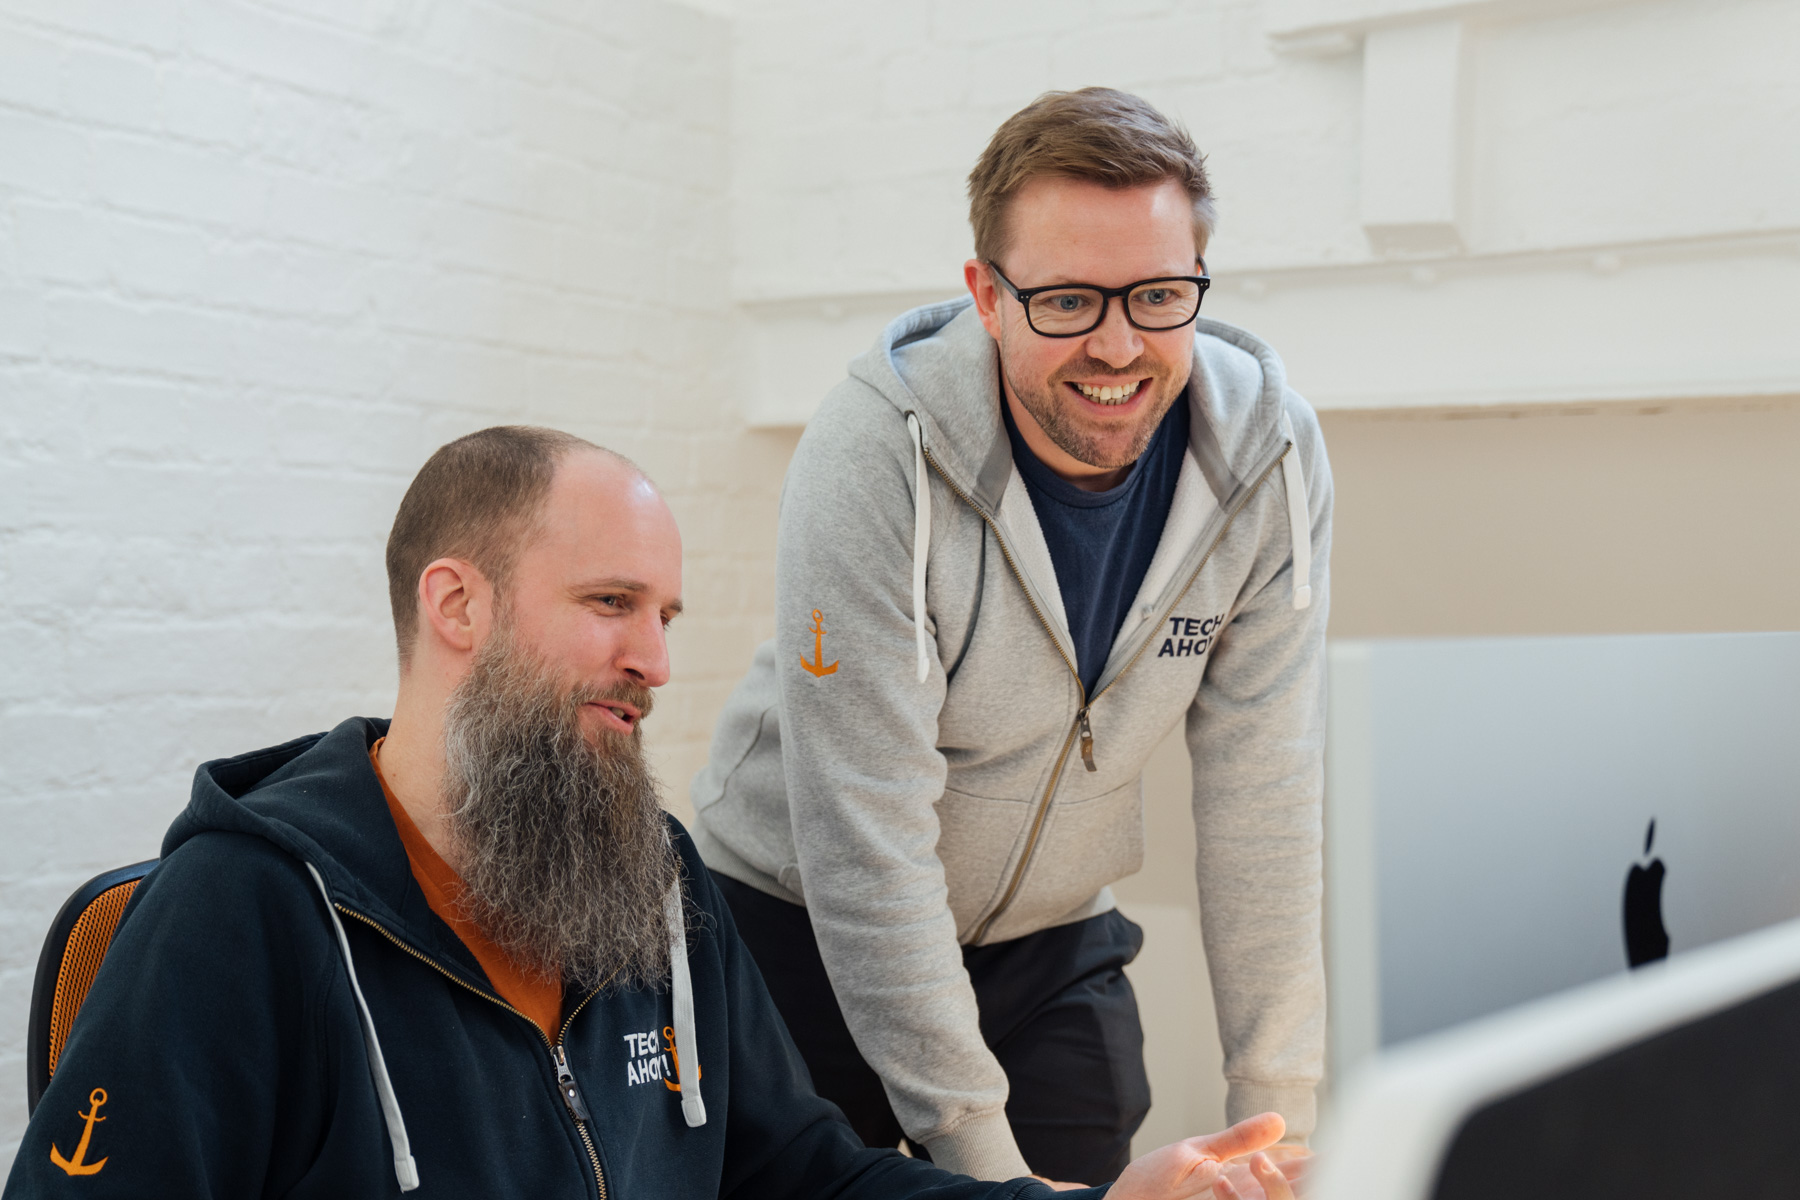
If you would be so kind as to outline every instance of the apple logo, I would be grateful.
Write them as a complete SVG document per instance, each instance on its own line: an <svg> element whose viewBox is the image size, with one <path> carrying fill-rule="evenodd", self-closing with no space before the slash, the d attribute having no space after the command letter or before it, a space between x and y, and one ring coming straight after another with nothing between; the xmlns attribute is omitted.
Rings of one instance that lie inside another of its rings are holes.
<svg viewBox="0 0 1800 1200"><path fill-rule="evenodd" d="M1662 916L1662 889L1666 872L1661 859L1651 859L1647 865L1632 865L1626 879L1623 901L1624 935L1629 966L1633 969L1667 957L1670 941ZM1652 817L1647 830L1644 846L1644 856L1650 855L1655 833L1655 821Z"/></svg>

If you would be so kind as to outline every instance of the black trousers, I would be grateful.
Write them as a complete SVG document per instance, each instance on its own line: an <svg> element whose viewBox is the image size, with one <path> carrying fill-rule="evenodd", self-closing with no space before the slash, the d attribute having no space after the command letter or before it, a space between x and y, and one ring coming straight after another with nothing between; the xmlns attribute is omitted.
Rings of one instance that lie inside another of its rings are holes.
<svg viewBox="0 0 1800 1200"><path fill-rule="evenodd" d="M979 1006L981 1034L1007 1074L1010 1093L1005 1113L1031 1171L1051 1178L1096 1184L1113 1180L1129 1161L1129 1142L1149 1110L1150 1099L1136 999L1122 969L1142 948L1142 930L1115 911L1002 943L962 950ZM751 952L822 1096L838 1104L866 1145L895 1147L904 1135L876 1073L862 1058L844 1021L819 954L806 910L723 876L715 876L743 939Z"/></svg>

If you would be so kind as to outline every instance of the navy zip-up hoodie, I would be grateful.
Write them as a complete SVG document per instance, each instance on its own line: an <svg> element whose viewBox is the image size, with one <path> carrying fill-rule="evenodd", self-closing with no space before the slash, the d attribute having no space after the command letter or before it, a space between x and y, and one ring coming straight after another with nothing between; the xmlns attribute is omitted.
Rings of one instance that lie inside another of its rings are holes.
<svg viewBox="0 0 1800 1200"><path fill-rule="evenodd" d="M199 768L190 804L165 836L162 863L139 885L18 1152L4 1196L367 1197L398 1195L409 1150L421 1197L790 1198L984 1200L1052 1194L1037 1182L979 1183L896 1153L863 1148L836 1108L819 1097L688 835L670 819L685 871L690 913L687 941L704 1124L689 1124L672 1078L673 992L664 987L567 994L557 1045L497 998L472 954L430 909L414 878L367 754L388 723L356 717L325 733ZM559 1049L578 1096L559 1085Z"/></svg>

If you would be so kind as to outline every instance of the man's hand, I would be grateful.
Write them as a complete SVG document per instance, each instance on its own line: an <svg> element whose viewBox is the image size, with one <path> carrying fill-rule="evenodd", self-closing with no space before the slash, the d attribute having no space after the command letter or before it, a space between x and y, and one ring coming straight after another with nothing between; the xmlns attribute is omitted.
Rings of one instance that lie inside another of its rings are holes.
<svg viewBox="0 0 1800 1200"><path fill-rule="evenodd" d="M1247 1192L1225 1180L1224 1167L1228 1160L1254 1154L1250 1169L1252 1178L1261 1184L1269 1200L1293 1200L1293 1192L1277 1167L1259 1152L1274 1144L1286 1130L1282 1117L1271 1112L1247 1119L1219 1133L1195 1137L1160 1148L1132 1161L1109 1192L1109 1200L1186 1200L1203 1196L1212 1188L1219 1197L1241 1200ZM1265 1176L1272 1172L1273 1179L1265 1183ZM1270 1190L1271 1182L1281 1191Z"/></svg>

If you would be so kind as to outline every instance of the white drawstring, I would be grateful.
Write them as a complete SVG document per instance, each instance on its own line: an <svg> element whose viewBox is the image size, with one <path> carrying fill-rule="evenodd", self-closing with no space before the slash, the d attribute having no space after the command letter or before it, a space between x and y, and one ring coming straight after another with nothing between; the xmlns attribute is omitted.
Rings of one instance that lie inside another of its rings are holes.
<svg viewBox="0 0 1800 1200"><path fill-rule="evenodd" d="M1299 460L1299 449L1290 419L1284 411L1281 418L1281 429L1290 444L1282 459L1294 566L1293 579L1292 606L1295 611L1307 609L1311 601L1310 575L1312 552L1310 537L1310 520L1303 469Z"/></svg>
<svg viewBox="0 0 1800 1200"><path fill-rule="evenodd" d="M673 1019L675 1042L677 1084L681 1094L681 1107L686 1124L691 1128L706 1124L706 1113L700 1089L701 1068L696 1051L695 1010L692 984L687 952L686 923L681 884L678 879L666 897L665 914L670 934L673 989Z"/></svg>
<svg viewBox="0 0 1800 1200"><path fill-rule="evenodd" d="M922 444L922 427L915 414L908 413L907 422L915 448L915 529L914 533L912 597L917 656L917 680L922 683L928 679L930 667L925 619L926 599L926 570L930 544L931 508L929 481Z"/></svg>
<svg viewBox="0 0 1800 1200"><path fill-rule="evenodd" d="M686 925L681 886L678 880L666 898L665 913L671 937L674 1024L678 1080L684 1119L689 1127L699 1127L707 1122L699 1083L700 1067L696 1050L695 1011L692 980L687 956ZM367 1003L361 990L346 933L320 873L307 862L334 928L360 1017L371 1074L389 1136L395 1173L401 1192L416 1190L420 1185L416 1163L410 1152L410 1142Z"/></svg>
<svg viewBox="0 0 1800 1200"><path fill-rule="evenodd" d="M305 863L324 899L326 910L333 924L361 1021L370 1071L390 1140L393 1164L400 1191L405 1192L418 1189L420 1182L403 1119L379 1043L370 1011L359 985L348 940L328 890L318 870L310 863Z"/></svg>

